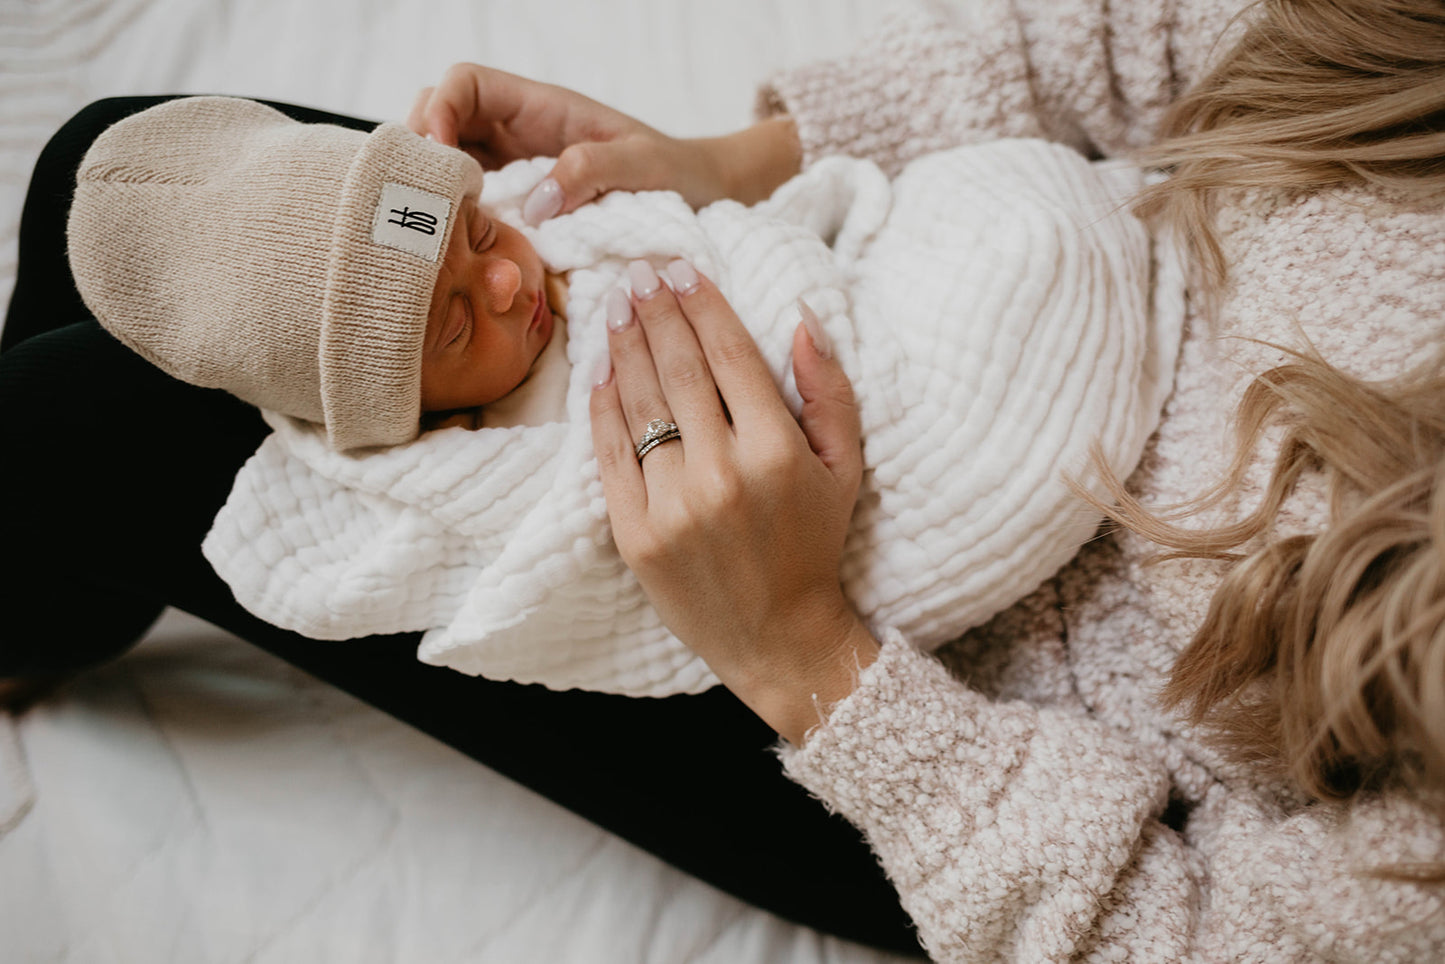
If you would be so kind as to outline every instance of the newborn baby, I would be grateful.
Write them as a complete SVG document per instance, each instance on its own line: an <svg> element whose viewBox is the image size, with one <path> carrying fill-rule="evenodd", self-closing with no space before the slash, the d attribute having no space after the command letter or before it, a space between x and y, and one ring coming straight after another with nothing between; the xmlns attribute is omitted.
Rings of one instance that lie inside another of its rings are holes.
<svg viewBox="0 0 1445 964"><path fill-rule="evenodd" d="M1182 316L1182 284L1172 259L1124 209L1141 176L1129 168L1091 164L1065 147L1036 141L1011 141L962 148L918 160L892 182L868 162L837 158L819 162L754 209L723 201L696 213L671 192L618 193L533 229L522 225L520 204L551 162L519 162L486 178L474 238L520 230L548 270L567 279L567 339L550 347L520 389L482 410L479 430L443 429L390 448L340 452L317 421L270 413L274 432L242 471L203 548L244 606L268 621L323 639L423 629L422 660L489 677L651 696L703 690L717 682L706 666L666 631L612 545L586 417L592 369L606 350L605 303L635 258L662 264L680 255L714 280L753 332L791 406L798 408L788 358L800 298L817 311L857 391L863 424L865 475L844 558L844 588L865 617L900 627L923 646L941 644L1014 602L1061 566L1094 531L1097 520L1067 487L1069 474L1088 484L1089 448L1096 442L1113 471L1127 476L1151 433L1169 386ZM429 351L461 344L492 289L474 278L440 302L446 308ZM522 397L534 414L495 422L492 414Z"/></svg>
<svg viewBox="0 0 1445 964"><path fill-rule="evenodd" d="M226 389L249 403L324 426L329 445L340 451L396 444L417 437L423 413L447 413L495 403L523 381L554 334L542 263L525 237L477 206L483 172L465 153L423 140L399 125L383 125L368 134L331 125L299 123L264 105L234 98L200 97L171 100L120 121L97 138L79 168L68 228L69 255L76 284L96 318L126 344L171 374L196 385Z"/></svg>

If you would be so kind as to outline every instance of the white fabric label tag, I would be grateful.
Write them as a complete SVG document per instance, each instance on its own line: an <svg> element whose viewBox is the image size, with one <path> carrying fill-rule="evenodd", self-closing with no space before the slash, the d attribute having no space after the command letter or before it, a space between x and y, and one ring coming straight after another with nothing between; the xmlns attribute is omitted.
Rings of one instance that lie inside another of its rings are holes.
<svg viewBox="0 0 1445 964"><path fill-rule="evenodd" d="M406 251L431 262L437 261L448 222L451 202L445 197L396 183L386 182L383 187L374 220L373 242Z"/></svg>

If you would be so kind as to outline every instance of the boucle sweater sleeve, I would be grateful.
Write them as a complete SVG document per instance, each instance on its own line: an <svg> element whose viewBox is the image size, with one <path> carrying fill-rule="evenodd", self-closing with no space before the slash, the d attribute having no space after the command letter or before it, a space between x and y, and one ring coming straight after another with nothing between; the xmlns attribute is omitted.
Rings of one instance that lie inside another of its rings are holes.
<svg viewBox="0 0 1445 964"><path fill-rule="evenodd" d="M1163 767L1106 727L1075 713L1044 710L1022 703L996 703L958 684L936 660L913 649L897 633L888 633L878 660L863 672L858 687L809 738L803 749L783 748L786 772L866 834L935 960L1071 961L1100 938L1096 923L1104 903L1117 902L1128 912L1106 925L1112 941L1138 950L1137 960L1176 960L1184 958L1193 886L1176 836L1152 820L1165 806L1169 783Z"/></svg>
<svg viewBox="0 0 1445 964"><path fill-rule="evenodd" d="M857 687L799 749L785 746L780 753L789 775L864 832L935 961L1408 961L1440 959L1445 898L1437 888L1371 877L1368 867L1437 859L1445 836L1430 802L1401 795L1366 799L1350 812L1310 806L1290 815L1251 792L1221 782L1198 807L1200 829L1187 838L1160 822L1170 790L1166 767L1155 751L1077 708L1042 708L1020 702L994 701L954 680L940 663L889 631L878 659L861 673Z"/></svg>
<svg viewBox="0 0 1445 964"><path fill-rule="evenodd" d="M845 57L796 69L775 78L759 92L759 114L787 111L795 118L807 163L830 153L866 157L891 174L918 155L968 143L1004 137L1042 137L1067 143L1086 154L1108 156L1149 143L1167 106L1187 78L1179 75L1198 58L1178 55L1176 40L1190 41L1193 31L1178 27L1175 3L1164 0L908 0L892 10L867 44ZM1213 7L1239 8L1228 0L1202 0L1176 6L1206 8L1206 21L1220 21Z"/></svg>

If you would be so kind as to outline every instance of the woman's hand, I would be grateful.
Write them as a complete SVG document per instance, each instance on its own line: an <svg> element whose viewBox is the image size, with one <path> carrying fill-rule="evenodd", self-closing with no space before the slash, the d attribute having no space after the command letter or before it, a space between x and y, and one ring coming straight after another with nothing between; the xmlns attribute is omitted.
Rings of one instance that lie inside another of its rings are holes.
<svg viewBox="0 0 1445 964"><path fill-rule="evenodd" d="M631 265L632 297L615 290L608 301L610 353L595 377L591 409L594 442L616 544L668 627L709 664L722 681L784 737L798 745L829 706L852 691L858 670L874 660L877 644L843 597L838 566L861 475L858 413L849 384L810 311L794 335L794 373L804 405L799 422L788 412L750 335L715 287L680 260L668 266L671 291L644 261ZM676 422L682 437L656 446L640 463L633 448L653 418Z"/></svg>
<svg viewBox="0 0 1445 964"><path fill-rule="evenodd" d="M449 67L438 85L421 90L406 122L413 131L468 151L486 168L496 168L521 157L556 156L557 166L524 203L524 217L533 224L559 213L568 212L610 190L668 189L678 191L695 208L727 196L750 204L761 199L798 170L802 154L791 119L779 116L723 138L673 139L632 118L573 91L482 66L463 63Z"/></svg>

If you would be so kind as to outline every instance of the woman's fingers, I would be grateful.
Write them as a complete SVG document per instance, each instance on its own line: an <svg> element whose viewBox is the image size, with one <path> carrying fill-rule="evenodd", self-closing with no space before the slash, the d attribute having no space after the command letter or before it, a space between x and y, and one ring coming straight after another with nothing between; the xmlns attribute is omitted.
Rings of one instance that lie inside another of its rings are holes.
<svg viewBox="0 0 1445 964"><path fill-rule="evenodd" d="M611 367L594 372L591 416L594 443L616 545L667 626L710 665L720 679L784 736L797 742L816 720L818 701L833 702L851 690L854 670L870 661L877 647L845 600L839 580L839 564L859 483L858 420L847 379L823 346L800 328L795 335L795 374L804 397L804 431L792 420L753 341L716 288L686 263L668 265L669 288L648 265L630 266L631 297L614 291L607 305ZM638 461L634 448L639 432L666 408L684 433ZM728 426L723 400L735 418Z"/></svg>
<svg viewBox="0 0 1445 964"><path fill-rule="evenodd" d="M458 63L447 69L434 92L427 110L427 121L436 139L454 146L467 146L474 143L482 144L494 153L510 153L511 146L495 143L507 124L525 107L526 87L535 83L498 70L468 63Z"/></svg>
<svg viewBox="0 0 1445 964"><path fill-rule="evenodd" d="M613 522L614 533L638 532L647 504L646 491L616 380L608 363L604 361L594 373L590 410L593 442L609 515Z"/></svg>
<svg viewBox="0 0 1445 964"><path fill-rule="evenodd" d="M424 89L407 120L410 129L445 144L466 150L490 169L520 157L557 154L568 143L565 137L566 117L571 100L586 100L572 92L477 64L457 63L447 69L436 86Z"/></svg>
<svg viewBox="0 0 1445 964"><path fill-rule="evenodd" d="M692 286L678 285L677 301L702 351L716 388L726 405L733 421L740 429L756 427L791 419L783 405L772 375L753 338L726 300L711 281L693 272L685 280L693 281ZM670 276L678 262L668 268Z"/></svg>
<svg viewBox="0 0 1445 964"><path fill-rule="evenodd" d="M609 332L609 346L614 380L617 384L627 428L634 440L640 438L650 423L655 419L672 420L672 411L662 389L646 334L638 324L631 301L621 289L614 289L607 294L605 307Z"/></svg>
<svg viewBox="0 0 1445 964"><path fill-rule="evenodd" d="M616 394L622 424L613 426L630 444L642 476L624 475L618 481L634 480L644 504L648 504L643 481L653 486L675 487L684 454L682 437L672 438L650 447L638 458L638 447L654 428L676 421L672 407L663 390L646 333L638 323L632 302L620 288L608 293L605 307L609 332L609 351L612 371L609 391Z"/></svg>
<svg viewBox="0 0 1445 964"><path fill-rule="evenodd" d="M856 490L861 478L862 466L860 415L851 383L833 353L831 343L817 316L801 298L798 305L802 320L795 331L793 346L793 365L796 385L803 402L799 422L813 451L839 482Z"/></svg>
<svg viewBox="0 0 1445 964"><path fill-rule="evenodd" d="M498 138L483 135L470 136L466 127L490 124L493 120L485 114L487 109L480 104L479 90L487 85L487 69L474 64L455 64L447 70L436 86L423 88L419 93L407 118L407 125L412 131L445 145L466 150L486 168L499 167Z"/></svg>
<svg viewBox="0 0 1445 964"><path fill-rule="evenodd" d="M426 114L436 87L428 86L419 91L408 114L406 122L407 127L415 133L425 136L429 134L430 130L426 120Z"/></svg>
<svg viewBox="0 0 1445 964"><path fill-rule="evenodd" d="M646 261L629 264L631 299L615 288L607 300L611 368L627 430L636 441L655 418L675 421L694 455L716 463L730 456L728 444L734 433L760 439L773 430L796 431L767 366L750 335L715 286L685 261L675 260L667 268L670 288ZM795 332L793 356L795 380L804 403L798 422L810 448L843 488L855 491L861 472L859 413L850 382L833 355L827 335L813 311L801 299L798 304L802 321Z"/></svg>
<svg viewBox="0 0 1445 964"><path fill-rule="evenodd" d="M739 196L755 202L797 169L801 153L790 121L772 119L728 137L680 139L668 136L637 120L572 90L475 64L459 63L448 68L436 86L422 90L406 120L412 131L467 151L489 170L521 157L552 156L558 159L554 169L524 204L524 218L534 225L557 214L571 211L612 190L672 189L697 208L729 194L735 182Z"/></svg>
<svg viewBox="0 0 1445 964"><path fill-rule="evenodd" d="M594 432L605 433L597 438L599 459L611 467L609 497L634 486L643 505L649 504L648 492L680 495L684 459L716 467L729 459L731 431L719 392L703 350L677 299L692 296L705 282L687 262L675 261L668 268L670 288L647 261L636 261L629 265L630 296L619 288L608 293L605 308L608 329L610 372L594 395ZM681 435L647 450L636 473L620 467L623 437L635 448L658 421L675 423ZM697 306L698 311L732 311L721 298Z"/></svg>
<svg viewBox="0 0 1445 964"><path fill-rule="evenodd" d="M677 294L663 282L651 265L644 261L634 261L629 266L629 275L636 312L653 362L654 375L676 422L684 432L684 447L699 453L718 454L729 432L726 418L712 373L692 327L679 305L679 297L684 298L701 283L701 277L685 262L675 260L668 270Z"/></svg>
<svg viewBox="0 0 1445 964"><path fill-rule="evenodd" d="M413 130L449 146L459 146L459 118L475 113L477 73L484 70L477 65L460 63L453 65L446 70L437 85L424 89L425 100L414 107L407 124Z"/></svg>

